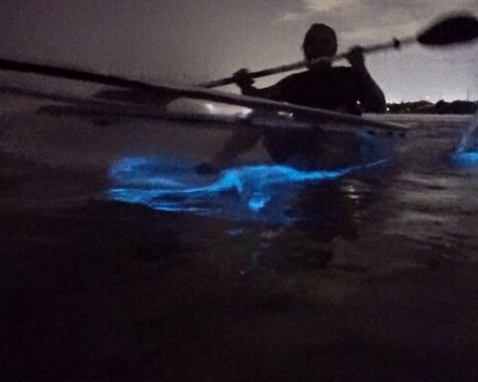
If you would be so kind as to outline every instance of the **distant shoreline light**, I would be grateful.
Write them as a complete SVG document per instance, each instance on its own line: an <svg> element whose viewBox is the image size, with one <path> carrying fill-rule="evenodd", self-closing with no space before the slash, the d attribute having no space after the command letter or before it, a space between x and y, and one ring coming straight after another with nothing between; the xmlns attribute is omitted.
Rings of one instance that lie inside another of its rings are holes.
<svg viewBox="0 0 478 382"><path fill-rule="evenodd" d="M397 104L402 103L407 103L425 101L435 103L439 101L452 102L457 101L461 101L478 102L478 94L472 93L468 95L465 94L460 96L456 95L455 96L445 95L439 96L441 95L435 96L425 96L399 97L393 96L387 97L386 93L387 103L393 103Z"/></svg>

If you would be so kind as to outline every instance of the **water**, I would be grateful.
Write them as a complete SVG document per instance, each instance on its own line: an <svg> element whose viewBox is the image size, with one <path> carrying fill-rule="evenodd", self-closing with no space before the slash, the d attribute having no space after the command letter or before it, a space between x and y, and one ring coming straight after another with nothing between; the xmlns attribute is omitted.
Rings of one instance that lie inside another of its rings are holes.
<svg viewBox="0 0 478 382"><path fill-rule="evenodd" d="M159 219L181 219L199 224L224 226L224 230L210 237L210 241L250 241L254 244L243 251L252 256L243 269L261 268L261 258L280 257L288 250L286 245L275 255L273 249L277 242L289 241L289 235L295 238L294 251L315 253L308 247L324 247L329 253L335 246L355 252L356 243L381 236L400 238L413 249L438 248L443 252L433 261L439 261L442 256L474 260L477 238L473 231L473 212L476 208L476 132L478 117L470 121L460 116L394 116L415 127L398 155L376 149L382 142L372 136L364 136L361 142L373 143L373 153L345 165L308 171L272 164L260 145L238 161L237 165L216 175L197 175L194 167L219 150L229 134L227 130L202 128L194 129L180 122L102 121L95 118L41 115L31 110L6 112L1 117L1 208L9 213L40 214L56 211L67 215L79 210L88 210L93 205L108 209L108 214L115 216L117 210L146 211ZM422 259L397 254L386 259L370 258L372 268L385 266L392 270L404 262L411 266L423 267ZM348 267L365 260L330 256L325 265ZM200 247L203 240L197 240L194 229L179 239L189 246ZM360 232L365 229L368 234L362 237ZM459 251L454 249L459 238Z"/></svg>
<svg viewBox="0 0 478 382"><path fill-rule="evenodd" d="M477 212L478 166L471 160L457 160L457 155L475 156L476 119L448 116L404 116L414 129L397 156L382 156L351 165L308 172L263 162L265 153L259 145L233 168L215 176L198 176L193 167L221 147L228 134L225 130L204 128L193 130L176 123L117 121L40 115L24 110L0 115L0 220L2 332L2 373L24 381L34 375L54 379L76 376L85 379L192 381L197 380L331 380L370 379L379 375L381 380L472 379L475 375L478 256Z"/></svg>

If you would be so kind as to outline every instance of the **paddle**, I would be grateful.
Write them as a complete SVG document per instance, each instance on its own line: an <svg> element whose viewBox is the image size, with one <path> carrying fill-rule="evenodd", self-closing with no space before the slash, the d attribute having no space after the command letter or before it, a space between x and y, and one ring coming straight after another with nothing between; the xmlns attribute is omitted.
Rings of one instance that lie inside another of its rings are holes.
<svg viewBox="0 0 478 382"><path fill-rule="evenodd" d="M410 45L416 43L427 46L432 46L436 47L467 42L472 40L478 37L478 21L473 15L465 13L455 14L444 17L435 22L429 27L416 35L400 39L394 39L389 42L363 47L364 54L391 49L398 49L406 45ZM305 60L290 64L249 73L251 78L257 78L299 69L312 64L312 65L322 61L336 61L346 58L348 51L328 58L320 58L316 60L310 61ZM212 88L232 84L236 82L236 78L233 76L221 79L198 84L197 86L208 88Z"/></svg>
<svg viewBox="0 0 478 382"><path fill-rule="evenodd" d="M119 87L153 92L157 93L164 89L164 93L168 94L175 93L180 93L180 91L175 91L175 89L164 86L154 85L140 81L112 75L108 75L87 70L61 67L52 65L26 62L0 58L0 70L11 71L43 75L48 76L92 83Z"/></svg>

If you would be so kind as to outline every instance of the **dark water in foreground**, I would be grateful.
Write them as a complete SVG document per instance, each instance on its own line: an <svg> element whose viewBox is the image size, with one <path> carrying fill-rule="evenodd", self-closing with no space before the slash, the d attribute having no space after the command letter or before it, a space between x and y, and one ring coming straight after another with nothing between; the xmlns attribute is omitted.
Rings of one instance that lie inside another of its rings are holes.
<svg viewBox="0 0 478 382"><path fill-rule="evenodd" d="M160 201L163 208L156 208L132 191L144 190L144 178L118 182L118 164L125 158L155 158L158 132L140 127L141 138L119 129L89 125L65 130L24 120L13 129L6 118L1 132L0 177L1 318L0 372L6 380L229 381L404 381L474 381L478 375L478 302L478 250L477 211L478 170L471 154L466 159L453 157L467 125L462 119L421 120L398 157L367 169L330 174L293 182L297 174L274 172L266 193L256 187L262 178L251 178L231 188L202 191L218 180L199 180L194 186L193 198L163 192L184 188L185 175L190 182L185 163L195 163L195 154L180 164L181 171L150 179L155 196L146 200Z"/></svg>

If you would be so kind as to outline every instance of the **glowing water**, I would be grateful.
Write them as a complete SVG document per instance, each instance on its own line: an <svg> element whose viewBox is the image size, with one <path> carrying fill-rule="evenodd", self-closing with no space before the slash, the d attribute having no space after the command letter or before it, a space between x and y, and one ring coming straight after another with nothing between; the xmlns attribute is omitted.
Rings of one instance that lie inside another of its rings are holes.
<svg viewBox="0 0 478 382"><path fill-rule="evenodd" d="M478 165L478 112L470 123L461 141L459 146L456 151L452 156L453 162L458 165L464 167L474 167Z"/></svg>
<svg viewBox="0 0 478 382"><path fill-rule="evenodd" d="M222 214L234 219L268 219L274 216L282 221L288 206L303 182L317 182L335 179L361 169L385 164L388 160L382 160L362 166L355 166L334 170L300 171L290 167L278 165L263 165L239 167L226 170L217 177L205 176L196 174L192 166L160 157L124 158L111 169L110 175L116 185L109 190L109 196L115 200L146 205L154 209L166 211L185 212L207 215Z"/></svg>

